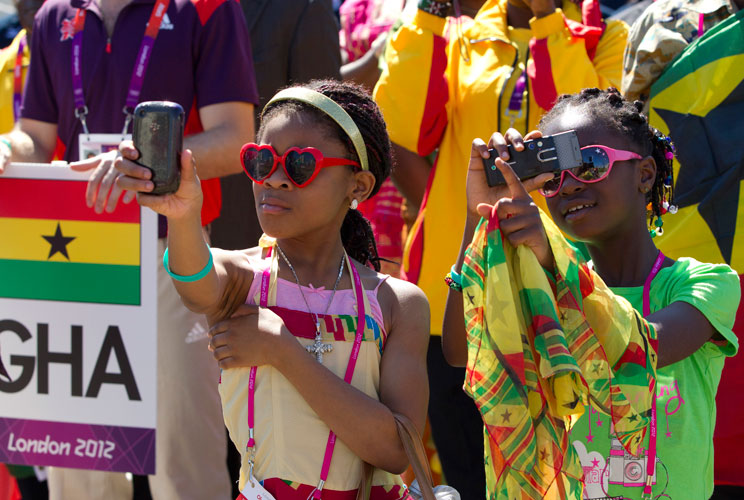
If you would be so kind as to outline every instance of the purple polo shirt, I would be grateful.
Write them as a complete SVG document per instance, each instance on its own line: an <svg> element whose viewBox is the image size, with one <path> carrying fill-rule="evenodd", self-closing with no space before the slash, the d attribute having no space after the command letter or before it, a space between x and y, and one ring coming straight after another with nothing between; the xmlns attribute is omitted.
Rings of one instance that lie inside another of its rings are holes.
<svg viewBox="0 0 744 500"><path fill-rule="evenodd" d="M113 35L109 41L97 4L90 0L47 0L36 15L32 39L32 54L21 115L26 118L57 124L59 137L66 147L65 160L78 160L78 136L82 131L82 125L75 116L71 72L72 20L78 7L87 9L82 46L82 78L86 104L88 108L87 122L90 133L121 133L126 116L122 113L137 55L155 0L133 0L122 9L116 21ZM140 96L140 101L167 100L180 103L188 117L194 105L197 109L208 105L232 101L258 103L258 97L248 32L239 3L234 0L171 0L156 39Z"/></svg>

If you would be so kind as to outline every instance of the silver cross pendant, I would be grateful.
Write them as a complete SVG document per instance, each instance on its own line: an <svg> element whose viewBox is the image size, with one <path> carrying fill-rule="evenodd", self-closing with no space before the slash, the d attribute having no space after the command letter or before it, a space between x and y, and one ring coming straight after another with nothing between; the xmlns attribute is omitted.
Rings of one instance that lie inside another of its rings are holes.
<svg viewBox="0 0 744 500"><path fill-rule="evenodd" d="M333 350L333 346L330 344L323 344L321 337L318 333L314 340L313 344L306 346L305 348L309 353L314 355L317 362L322 364L322 358L324 353L329 353Z"/></svg>

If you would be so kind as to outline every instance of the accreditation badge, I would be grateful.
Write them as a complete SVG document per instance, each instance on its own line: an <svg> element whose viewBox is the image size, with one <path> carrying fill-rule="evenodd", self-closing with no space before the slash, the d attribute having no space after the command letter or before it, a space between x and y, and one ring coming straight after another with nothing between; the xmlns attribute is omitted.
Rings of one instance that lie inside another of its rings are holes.
<svg viewBox="0 0 744 500"><path fill-rule="evenodd" d="M118 150L119 144L125 140L131 140L131 134L86 134L84 133L79 135L79 160L85 160L113 150Z"/></svg>
<svg viewBox="0 0 744 500"><path fill-rule="evenodd" d="M236 500L276 500L262 485L252 474L250 474L246 483L240 494Z"/></svg>

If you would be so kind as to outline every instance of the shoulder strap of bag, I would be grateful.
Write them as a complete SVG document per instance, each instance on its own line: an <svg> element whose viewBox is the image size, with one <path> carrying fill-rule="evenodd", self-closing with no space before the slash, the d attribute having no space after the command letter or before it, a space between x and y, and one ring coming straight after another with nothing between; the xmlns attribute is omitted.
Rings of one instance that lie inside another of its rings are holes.
<svg viewBox="0 0 744 500"><path fill-rule="evenodd" d="M370 500L371 491L374 468L370 464L366 462L362 462L362 467L363 467L361 480L356 499L359 500Z"/></svg>
<svg viewBox="0 0 744 500"><path fill-rule="evenodd" d="M428 460L422 440L416 428L409 418L404 415L397 413L393 413L399 436L416 478L424 500L436 500L433 488L433 480ZM357 496L357 500L369 500L370 496L373 471L373 467L364 461L361 481Z"/></svg>
<svg viewBox="0 0 744 500"><path fill-rule="evenodd" d="M436 500L435 496L432 476L428 460L422 440L416 428L409 418L404 415L397 413L393 413L397 426L399 435L420 488L424 500Z"/></svg>

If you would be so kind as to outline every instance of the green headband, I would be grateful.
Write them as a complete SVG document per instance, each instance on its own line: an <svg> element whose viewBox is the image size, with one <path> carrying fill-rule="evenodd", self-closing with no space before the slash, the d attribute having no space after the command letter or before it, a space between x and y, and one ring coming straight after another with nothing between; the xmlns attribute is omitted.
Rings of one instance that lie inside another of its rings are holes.
<svg viewBox="0 0 744 500"><path fill-rule="evenodd" d="M359 158L362 170L369 170L367 152L363 138L357 126L347 112L337 103L328 97L316 91L302 87L293 87L282 90L278 93L268 102L264 108L266 110L268 106L277 101L290 100L302 102L310 105L320 110L330 117L341 127L351 140L355 150Z"/></svg>

